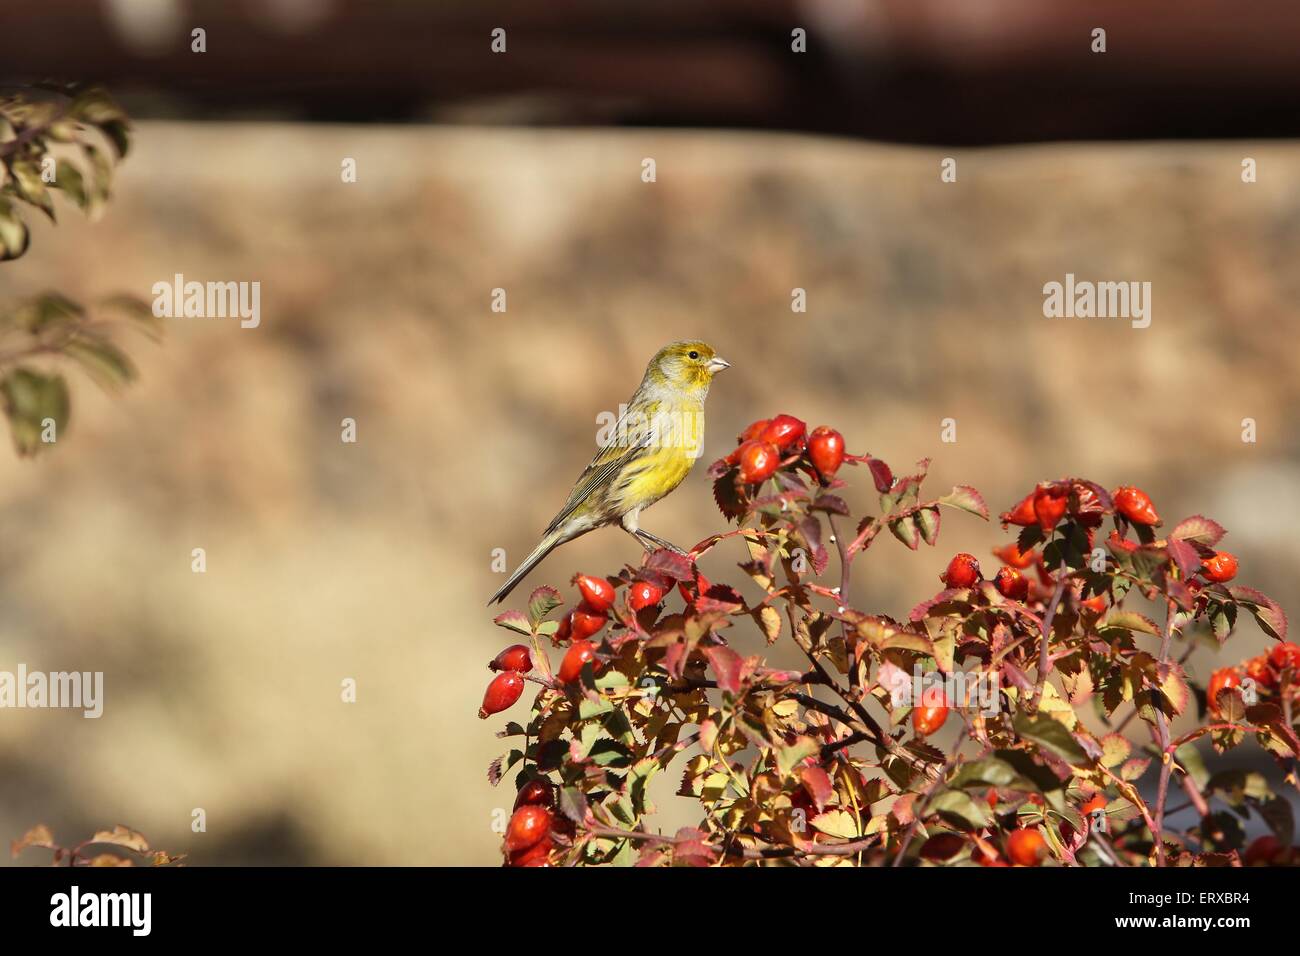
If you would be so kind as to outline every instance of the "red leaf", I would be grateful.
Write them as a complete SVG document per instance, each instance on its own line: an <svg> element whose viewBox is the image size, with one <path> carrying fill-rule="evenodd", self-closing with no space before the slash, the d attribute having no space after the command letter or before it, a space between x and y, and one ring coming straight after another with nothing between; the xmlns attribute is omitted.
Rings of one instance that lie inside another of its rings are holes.
<svg viewBox="0 0 1300 956"><path fill-rule="evenodd" d="M1240 604L1247 606L1254 616L1262 629L1280 641L1287 641L1288 620L1281 608L1275 601L1258 590L1241 586L1233 586L1228 589L1233 599Z"/></svg>
<svg viewBox="0 0 1300 956"><path fill-rule="evenodd" d="M1220 525L1208 518L1198 515L1194 515L1178 523L1169 534L1168 538L1195 542L1213 548L1224 536L1226 532Z"/></svg>
<svg viewBox="0 0 1300 956"><path fill-rule="evenodd" d="M726 646L715 645L704 648L704 653L715 673L719 688L733 694L738 693L741 687L742 673L745 661L734 651Z"/></svg>
<svg viewBox="0 0 1300 956"><path fill-rule="evenodd" d="M694 570L693 565L689 557L667 549L658 549L647 556L643 563L643 568L660 573L676 581L689 581L694 579Z"/></svg>
<svg viewBox="0 0 1300 956"><path fill-rule="evenodd" d="M816 805L819 814L824 809L833 794L833 786L830 778L824 769L819 766L804 766L799 771L802 784Z"/></svg>
<svg viewBox="0 0 1300 956"><path fill-rule="evenodd" d="M887 492L892 488L894 479L889 466L882 460L873 458L867 464L871 472L875 486L878 492L883 493Z"/></svg>

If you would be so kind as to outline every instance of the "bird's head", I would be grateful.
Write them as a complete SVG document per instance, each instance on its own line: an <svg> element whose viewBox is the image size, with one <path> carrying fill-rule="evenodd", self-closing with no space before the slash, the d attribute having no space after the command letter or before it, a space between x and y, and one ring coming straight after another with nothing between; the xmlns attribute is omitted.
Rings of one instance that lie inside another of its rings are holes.
<svg viewBox="0 0 1300 956"><path fill-rule="evenodd" d="M646 374L646 380L657 386L672 388L691 394L706 394L714 374L729 367L729 363L717 355L711 346L699 340L687 340L672 343L661 349L650 362Z"/></svg>

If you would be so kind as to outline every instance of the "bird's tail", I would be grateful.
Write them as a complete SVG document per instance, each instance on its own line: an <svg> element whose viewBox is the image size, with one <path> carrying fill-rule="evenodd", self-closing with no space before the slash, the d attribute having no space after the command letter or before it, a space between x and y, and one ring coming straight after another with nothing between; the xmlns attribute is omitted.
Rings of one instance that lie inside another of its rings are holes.
<svg viewBox="0 0 1300 956"><path fill-rule="evenodd" d="M488 602L488 606L504 600L523 578L557 546L566 540L565 536L558 529L545 535L535 549L529 554Z"/></svg>

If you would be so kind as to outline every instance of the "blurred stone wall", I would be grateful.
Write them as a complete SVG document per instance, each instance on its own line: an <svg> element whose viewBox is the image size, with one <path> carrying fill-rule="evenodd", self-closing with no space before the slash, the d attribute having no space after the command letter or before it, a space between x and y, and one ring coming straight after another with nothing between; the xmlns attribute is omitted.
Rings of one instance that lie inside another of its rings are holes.
<svg viewBox="0 0 1300 956"><path fill-rule="evenodd" d="M53 710L0 712L0 836L43 820L69 841L121 821L197 863L495 863L491 808L509 804L485 779L498 725L475 719L491 656L507 641L482 605L501 579L490 571L491 548L505 547L512 563L528 551L593 451L597 415L629 397L650 355L668 339L700 335L733 363L710 395L707 462L751 419L784 410L841 428L851 446L902 467L930 455L933 489L972 483L1001 511L1041 478L1077 475L1144 486L1167 518L1203 512L1226 524L1246 581L1296 609L1300 283L1300 147L1290 144L1065 146L958 153L958 182L939 182L940 152L776 135L145 123L104 221L89 225L68 209L58 229L36 225L30 255L0 267L0 302L54 287L81 299L186 279L262 282L261 327L217 319L170 320L165 344L133 343L142 381L114 399L74 373L73 424L55 452L33 462L0 453L0 668L104 670L107 703L99 721ZM898 616L937 588L936 575L955 549L985 554L1007 536L976 520L946 515L939 550L912 555L885 538L860 565L854 592L865 605ZM1042 286L1065 278L1151 281L1153 324L1139 331L1123 320L1044 319ZM688 544L721 527L702 469L642 520L654 533ZM609 530L559 550L521 588L639 559L634 541ZM1250 622L1229 648L1193 659L1196 675L1264 644ZM722 577L737 555L713 553L704 566ZM1259 183L1240 182L1242 156L1259 161ZM1258 444L1241 443L1242 418L1258 420ZM791 313L791 288L807 289L808 313ZM342 418L357 419L358 443L340 442ZM190 572L192 548L207 549L207 574ZM192 808L206 809L208 833L190 833ZM359 182L341 183L340 162L357 159ZM871 508L864 475L854 475L858 508ZM640 181L642 158L657 160L657 183ZM358 681L357 703L339 701L344 678ZM495 287L507 289L507 313L489 311ZM957 419L957 442L939 441L945 417Z"/></svg>

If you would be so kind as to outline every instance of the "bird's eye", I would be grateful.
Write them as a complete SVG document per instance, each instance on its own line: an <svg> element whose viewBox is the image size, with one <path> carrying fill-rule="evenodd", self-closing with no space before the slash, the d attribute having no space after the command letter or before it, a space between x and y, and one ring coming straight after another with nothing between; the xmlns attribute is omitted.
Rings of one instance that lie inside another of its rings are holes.
<svg viewBox="0 0 1300 956"><path fill-rule="evenodd" d="M688 359L695 360L699 358L699 352L693 350L688 353Z"/></svg>

